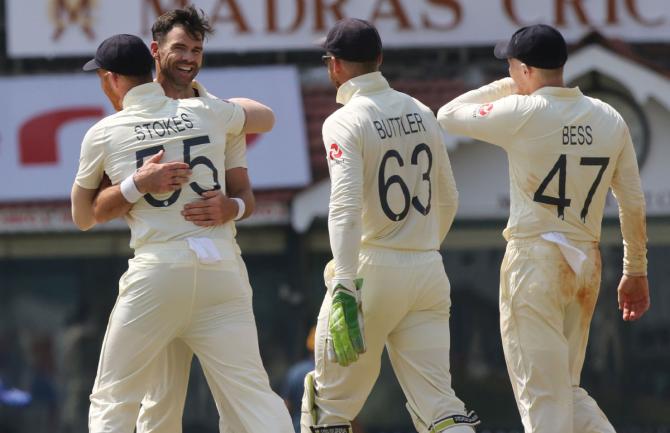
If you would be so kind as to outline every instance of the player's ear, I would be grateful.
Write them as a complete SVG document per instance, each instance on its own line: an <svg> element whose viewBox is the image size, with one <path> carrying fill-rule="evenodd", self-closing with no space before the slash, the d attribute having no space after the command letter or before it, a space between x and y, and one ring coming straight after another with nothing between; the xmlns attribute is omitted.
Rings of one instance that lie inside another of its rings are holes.
<svg viewBox="0 0 670 433"><path fill-rule="evenodd" d="M331 60L331 64L333 68L333 71L338 73L342 71L343 68L344 70L344 62L340 59L334 56Z"/></svg>
<svg viewBox="0 0 670 433"><path fill-rule="evenodd" d="M150 45L150 50L153 58L157 60L158 60L158 42L156 41L152 41Z"/></svg>
<svg viewBox="0 0 670 433"><path fill-rule="evenodd" d="M122 78L122 76L116 73L109 71L106 73L108 74L107 78L109 82L111 87L117 96L120 91L121 87L125 87L126 83L125 80L123 83L121 82Z"/></svg>

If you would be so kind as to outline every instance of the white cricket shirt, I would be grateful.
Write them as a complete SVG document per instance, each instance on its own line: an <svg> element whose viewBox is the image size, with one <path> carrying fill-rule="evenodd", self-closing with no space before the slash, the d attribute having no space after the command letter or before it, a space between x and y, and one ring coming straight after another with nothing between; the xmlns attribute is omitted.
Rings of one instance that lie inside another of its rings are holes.
<svg viewBox="0 0 670 433"><path fill-rule="evenodd" d="M391 89L388 83L378 71L353 78L339 87L336 101L344 105L325 120L323 127L323 137L331 180L331 191L328 220L330 241L335 264L334 275L335 280L346 280L355 278L358 266L358 255L361 245L411 251L434 251L438 249L453 220L457 205L457 192L441 131L432 111L414 98Z"/></svg>
<svg viewBox="0 0 670 433"><path fill-rule="evenodd" d="M225 171L234 168L247 168L246 150L246 134L242 134L238 135L229 135L227 138L225 154ZM208 90L200 83L196 81L193 81L193 88L197 91L196 95L200 97L205 97L215 99L219 99L218 97L208 92Z"/></svg>
<svg viewBox="0 0 670 433"><path fill-rule="evenodd" d="M449 133L467 136L498 145L507 151L509 162L510 194L510 217L503 235L507 239L537 236L546 232L559 232L576 241L599 241L603 214L607 193L610 186L619 204L619 212L625 249L624 272L629 275L647 275L645 205L635 153L628 128L621 116L609 105L597 99L586 97L578 88L544 87L529 95L512 95L512 78L505 78L464 94L445 105L438 112L438 122Z"/></svg>
<svg viewBox="0 0 670 433"><path fill-rule="evenodd" d="M109 176L113 184L117 184L130 175L148 158L160 150L166 150L161 162L182 161L191 164L192 174L189 182L175 192L156 196L146 195L132 207L126 217L131 231L131 247L136 248L145 243L181 240L191 236L203 236L215 239L233 239L232 223L211 227L199 227L184 219L181 212L185 203L199 199L199 193L216 187L225 191L225 159L226 135L240 135L245 121L244 110L238 105L225 101L207 98L172 99L167 97L158 83L148 83L133 88L124 97L123 110L101 120L88 130L82 144L79 168L75 181L82 188L97 189L104 171Z"/></svg>

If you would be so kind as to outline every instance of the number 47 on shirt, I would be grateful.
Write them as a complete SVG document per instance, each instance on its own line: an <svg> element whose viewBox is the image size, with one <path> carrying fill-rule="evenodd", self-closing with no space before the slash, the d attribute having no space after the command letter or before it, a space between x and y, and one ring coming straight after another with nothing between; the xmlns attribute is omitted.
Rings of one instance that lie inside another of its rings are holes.
<svg viewBox="0 0 670 433"><path fill-rule="evenodd" d="M534 193L533 201L537 202L557 206L557 214L559 218L564 219L564 210L571 205L571 199L566 198L566 168L567 158L566 154L561 154L557 161ZM602 179L603 174L609 163L610 158L606 157L582 157L580 160L580 166L601 166L590 188L580 214L582 221L585 222L593 196L599 185ZM544 193L548 185L558 173L558 197L546 195Z"/></svg>

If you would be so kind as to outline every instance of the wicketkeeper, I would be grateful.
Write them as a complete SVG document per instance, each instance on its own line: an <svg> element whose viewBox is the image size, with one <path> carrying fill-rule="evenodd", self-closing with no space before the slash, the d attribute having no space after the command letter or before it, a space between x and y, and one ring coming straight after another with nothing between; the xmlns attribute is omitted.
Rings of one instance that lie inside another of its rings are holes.
<svg viewBox="0 0 670 433"><path fill-rule="evenodd" d="M475 414L467 411L452 389L449 367L450 336L449 332L450 286L439 249L453 219L457 205L457 191L439 127L431 110L415 99L392 89L378 70L382 60L381 41L375 28L363 20L345 19L337 23L330 31L323 46L330 79L338 87L337 101L344 105L324 122L323 133L331 179L330 208L328 222L333 261L326 267L325 280L327 291L318 318L315 354L316 369L306 376L300 432L351 432L351 422L361 409L378 376L382 351L386 345L395 372L408 400L407 406L418 432L472 433L479 420Z"/></svg>

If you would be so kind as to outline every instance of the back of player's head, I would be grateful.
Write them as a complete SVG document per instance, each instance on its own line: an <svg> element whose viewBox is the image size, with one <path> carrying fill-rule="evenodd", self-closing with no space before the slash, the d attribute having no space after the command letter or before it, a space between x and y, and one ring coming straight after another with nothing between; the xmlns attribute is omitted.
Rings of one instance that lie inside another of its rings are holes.
<svg viewBox="0 0 670 433"><path fill-rule="evenodd" d="M504 59L515 58L529 66L544 69L557 69L563 67L567 60L568 55L566 42L560 32L551 26L543 24L538 24L521 28L514 33L509 41L497 44L494 50L494 55L500 59Z"/></svg>
<svg viewBox="0 0 670 433"><path fill-rule="evenodd" d="M382 53L382 44L381 39L377 30L374 26L365 20L354 18L345 18L335 23L328 33L321 45L326 51L336 57L346 61L366 63L376 61Z"/></svg>
<svg viewBox="0 0 670 433"><path fill-rule="evenodd" d="M154 40L160 43L169 32L176 26L181 26L193 39L202 40L208 35L213 33L213 29L202 10L196 9L192 4L182 9L174 9L165 13L157 18L152 27L152 36Z"/></svg>
<svg viewBox="0 0 670 433"><path fill-rule="evenodd" d="M146 78L147 76L151 81L151 73L154 62L154 60L149 49L143 41L139 37L128 34L117 34L106 39L100 44L96 51L95 57L86 63L83 67L83 71L90 71L100 69L107 70L122 75L130 77Z"/></svg>

